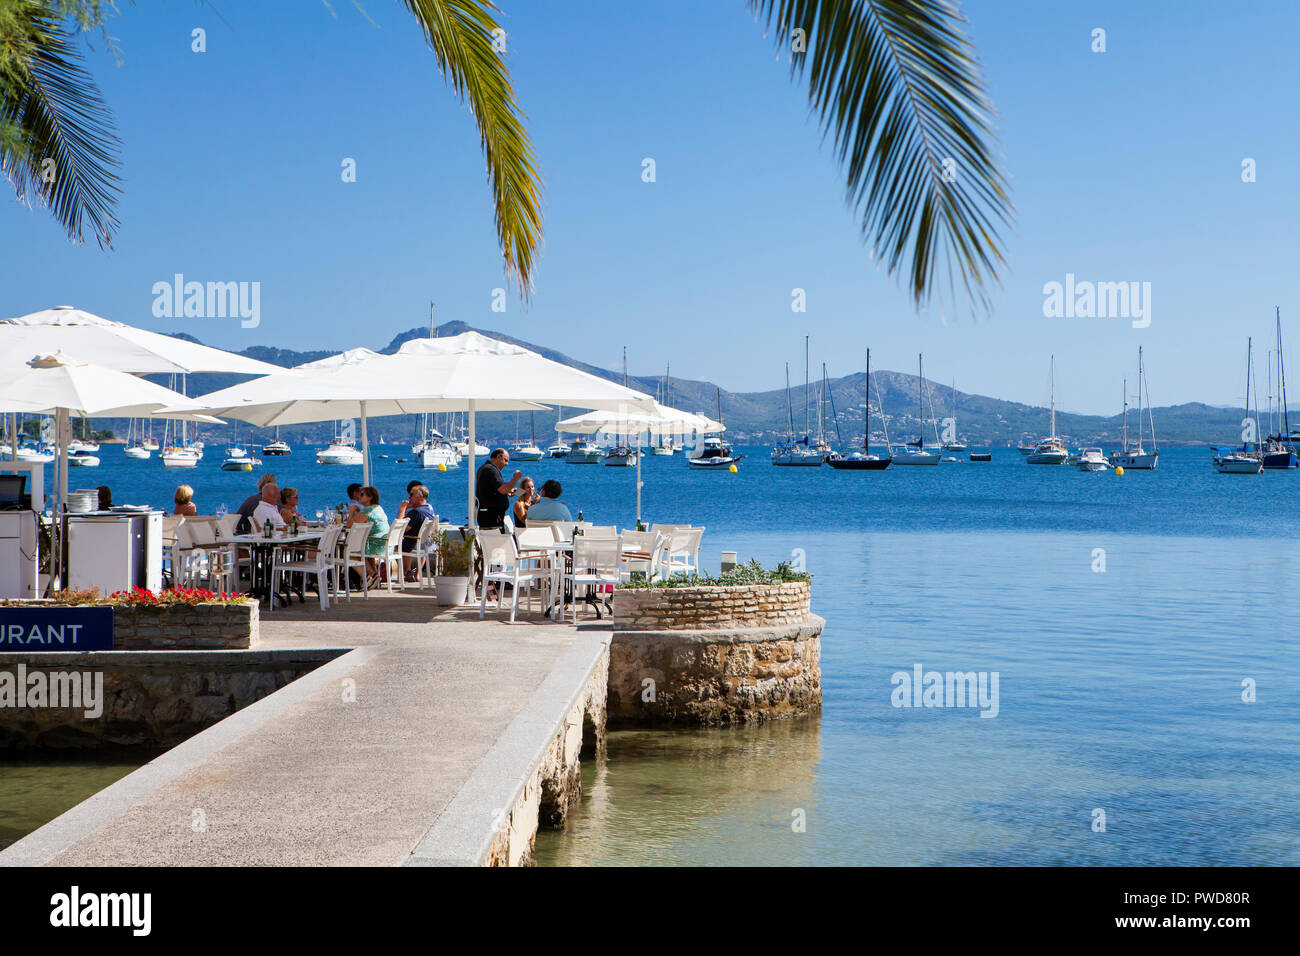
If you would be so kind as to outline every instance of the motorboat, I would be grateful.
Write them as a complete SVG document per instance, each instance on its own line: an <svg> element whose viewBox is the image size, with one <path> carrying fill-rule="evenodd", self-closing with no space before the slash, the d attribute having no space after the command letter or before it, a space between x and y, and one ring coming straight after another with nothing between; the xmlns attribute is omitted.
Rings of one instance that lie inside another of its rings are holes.
<svg viewBox="0 0 1300 956"><path fill-rule="evenodd" d="M977 446L970 447L969 460L972 462L990 462L992 455L990 446Z"/></svg>
<svg viewBox="0 0 1300 956"><path fill-rule="evenodd" d="M69 454L88 453L93 454L100 451L100 447L99 443L92 441L77 439L72 439L68 444L68 450Z"/></svg>
<svg viewBox="0 0 1300 956"><path fill-rule="evenodd" d="M521 446L517 446L510 451L511 460L530 462L542 460L545 456L543 450L531 443Z"/></svg>
<svg viewBox="0 0 1300 956"><path fill-rule="evenodd" d="M1081 471L1090 472L1103 471L1111 467L1109 461L1101 449L1093 447L1082 449L1076 465Z"/></svg>
<svg viewBox="0 0 1300 956"><path fill-rule="evenodd" d="M100 458L97 456L85 451L72 452L70 448L67 460L70 467L96 467L100 465Z"/></svg>
<svg viewBox="0 0 1300 956"><path fill-rule="evenodd" d="M570 451L570 445L562 441L557 441L548 447L546 453L547 457L554 459L565 459Z"/></svg>
<svg viewBox="0 0 1300 956"><path fill-rule="evenodd" d="M355 442L351 439L336 437L326 448L317 452L317 463L324 465L336 465L357 466L363 464L363 456L361 451L356 448Z"/></svg>
<svg viewBox="0 0 1300 956"><path fill-rule="evenodd" d="M588 439L576 442L569 448L564 460L570 464L597 464L601 462L603 456L602 449L592 441Z"/></svg>
<svg viewBox="0 0 1300 956"><path fill-rule="evenodd" d="M625 445L619 445L607 450L603 460L603 465L614 467L636 467L639 457L639 450Z"/></svg>
<svg viewBox="0 0 1300 956"><path fill-rule="evenodd" d="M460 466L461 456L452 443L445 438L437 429L429 428L423 440L412 446L412 450L421 468L453 468Z"/></svg>
<svg viewBox="0 0 1300 956"><path fill-rule="evenodd" d="M1036 446L1032 444L1023 444L1017 447L1018 452L1023 456L1027 456L1033 453Z"/></svg>
<svg viewBox="0 0 1300 956"><path fill-rule="evenodd" d="M696 468L728 468L744 459L744 454L737 454L717 436L710 436L704 438L701 444L687 460L690 466Z"/></svg>
<svg viewBox="0 0 1300 956"><path fill-rule="evenodd" d="M262 447L262 454L266 456L286 456L291 454L291 448L285 441L277 439L263 446Z"/></svg>
<svg viewBox="0 0 1300 956"><path fill-rule="evenodd" d="M197 466L200 457L197 451L190 447L168 446L161 451L161 457L165 468L191 468Z"/></svg>
<svg viewBox="0 0 1300 956"><path fill-rule="evenodd" d="M254 466L254 460L245 449L238 447L231 447L227 449L227 454L221 465L222 471L251 471Z"/></svg>

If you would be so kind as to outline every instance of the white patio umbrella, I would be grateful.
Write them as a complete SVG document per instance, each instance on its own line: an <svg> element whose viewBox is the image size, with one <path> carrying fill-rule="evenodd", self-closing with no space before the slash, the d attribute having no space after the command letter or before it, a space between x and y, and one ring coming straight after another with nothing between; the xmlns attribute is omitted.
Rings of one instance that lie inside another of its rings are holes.
<svg viewBox="0 0 1300 956"><path fill-rule="evenodd" d="M59 352L36 355L20 366L7 365L0 374L0 412L54 415L56 420L55 515L60 515L67 492L67 452L69 415L133 417L159 413L165 409L170 417L186 418L195 417L219 423L219 419L203 414L201 406L179 393L130 374L87 363ZM56 534L53 568L58 568L59 546Z"/></svg>
<svg viewBox="0 0 1300 956"><path fill-rule="evenodd" d="M656 401L652 411L621 413L604 410L593 411L557 422L556 431L578 434L597 434L604 431L626 434L634 428L637 438L636 507L637 522L641 521L641 493L643 486L641 475L641 433L654 430L673 432L694 437L704 434L725 431L725 425L701 415L662 405Z"/></svg>
<svg viewBox="0 0 1300 956"><path fill-rule="evenodd" d="M471 331L456 336L408 340L394 355L364 356L329 367L298 369L198 397L214 414L238 418L263 426L318 421L355 414L365 416L463 410L468 413L468 521L476 525L474 452L476 412L482 411L538 409L553 404L628 412L652 410L654 402L649 396L541 356L529 350Z"/></svg>
<svg viewBox="0 0 1300 956"><path fill-rule="evenodd" d="M19 317L0 320L0 364L21 364L33 355L61 350L68 354L94 360L97 365L132 374L184 374L202 372L261 375L282 371L280 367L193 342L115 322L70 306L60 306Z"/></svg>
<svg viewBox="0 0 1300 956"><path fill-rule="evenodd" d="M102 367L136 375L155 374L219 373L263 375L281 371L280 367L203 345L109 320L72 306L58 306L19 317L0 320L0 375L7 374L7 369L24 363L34 355L59 352L89 360Z"/></svg>

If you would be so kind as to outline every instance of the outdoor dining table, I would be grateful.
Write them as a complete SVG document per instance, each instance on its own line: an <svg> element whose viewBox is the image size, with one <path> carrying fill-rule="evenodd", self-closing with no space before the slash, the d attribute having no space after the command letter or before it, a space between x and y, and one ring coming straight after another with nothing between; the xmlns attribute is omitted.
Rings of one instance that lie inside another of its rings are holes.
<svg viewBox="0 0 1300 956"><path fill-rule="evenodd" d="M260 599L265 599L269 602L274 599L271 590L274 553L277 548L295 546L306 547L319 541L326 528L304 530L295 535L283 536L278 534L270 539L260 534L233 535L225 540L230 543L249 548L252 558L250 574L250 594Z"/></svg>

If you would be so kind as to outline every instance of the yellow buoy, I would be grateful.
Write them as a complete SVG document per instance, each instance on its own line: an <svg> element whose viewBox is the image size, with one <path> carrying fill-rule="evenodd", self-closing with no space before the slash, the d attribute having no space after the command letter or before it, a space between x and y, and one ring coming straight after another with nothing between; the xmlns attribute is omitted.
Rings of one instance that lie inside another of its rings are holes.
<svg viewBox="0 0 1300 956"><path fill-rule="evenodd" d="M1115 469L1115 474L1118 476L1124 476L1124 468L1121 466L1117 466Z"/></svg>
<svg viewBox="0 0 1300 956"><path fill-rule="evenodd" d="M443 463L439 463L438 468L439 472L446 472L447 466Z"/></svg>
<svg viewBox="0 0 1300 956"><path fill-rule="evenodd" d="M735 464L730 464L729 469L730 473L737 473L738 469Z"/></svg>

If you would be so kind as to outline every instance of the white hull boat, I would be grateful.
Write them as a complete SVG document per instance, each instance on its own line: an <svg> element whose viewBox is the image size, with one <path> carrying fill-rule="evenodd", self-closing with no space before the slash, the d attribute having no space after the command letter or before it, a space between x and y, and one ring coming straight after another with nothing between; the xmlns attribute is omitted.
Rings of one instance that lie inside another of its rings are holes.
<svg viewBox="0 0 1300 956"><path fill-rule="evenodd" d="M151 451L142 445L136 445L125 448L124 455L127 459L138 460L145 460L151 458Z"/></svg>
<svg viewBox="0 0 1300 956"><path fill-rule="evenodd" d="M285 442L278 439L262 447L262 454L265 456L285 456L291 454L291 447Z"/></svg>
<svg viewBox="0 0 1300 956"><path fill-rule="evenodd" d="M891 453L892 464L898 466L921 465L938 465L941 461L941 455L931 452L908 447Z"/></svg>
<svg viewBox="0 0 1300 956"><path fill-rule="evenodd" d="M1147 453L1141 447L1125 452L1116 452L1111 455L1109 460L1111 465L1117 467L1122 467L1127 470L1155 470L1158 465L1158 451Z"/></svg>
<svg viewBox="0 0 1300 956"><path fill-rule="evenodd" d="M637 450L619 446L609 450L602 461L604 465L612 467L634 467L638 464L639 454Z"/></svg>
<svg viewBox="0 0 1300 956"><path fill-rule="evenodd" d="M570 451L570 447L567 443L557 442L547 449L547 457L554 459L562 459L566 458Z"/></svg>
<svg viewBox="0 0 1300 956"><path fill-rule="evenodd" d="M1105 471L1112 466L1100 448L1084 448L1076 464L1080 471L1089 472Z"/></svg>
<svg viewBox="0 0 1300 956"><path fill-rule="evenodd" d="M1214 459L1214 466L1219 473L1226 474L1262 474L1263 466L1263 459L1246 454L1235 454L1216 455Z"/></svg>
<svg viewBox="0 0 1300 956"><path fill-rule="evenodd" d="M99 457L83 452L68 455L68 460L69 467L96 467L100 465L100 461Z"/></svg>
<svg viewBox="0 0 1300 956"><path fill-rule="evenodd" d="M353 441L346 439L336 439L326 448L317 452L317 464L328 465L359 466L363 464L363 456L361 451L356 448Z"/></svg>
<svg viewBox="0 0 1300 956"><path fill-rule="evenodd" d="M511 452L511 460L516 461L533 462L542 460L545 454L539 447L530 444L514 448Z"/></svg>
<svg viewBox="0 0 1300 956"><path fill-rule="evenodd" d="M564 460L570 464L598 464L602 458L602 452L600 447L591 442L580 442L571 446Z"/></svg>
<svg viewBox="0 0 1300 956"><path fill-rule="evenodd" d="M192 448L167 448L160 453L165 468L191 468L196 467L199 460L198 454Z"/></svg>

